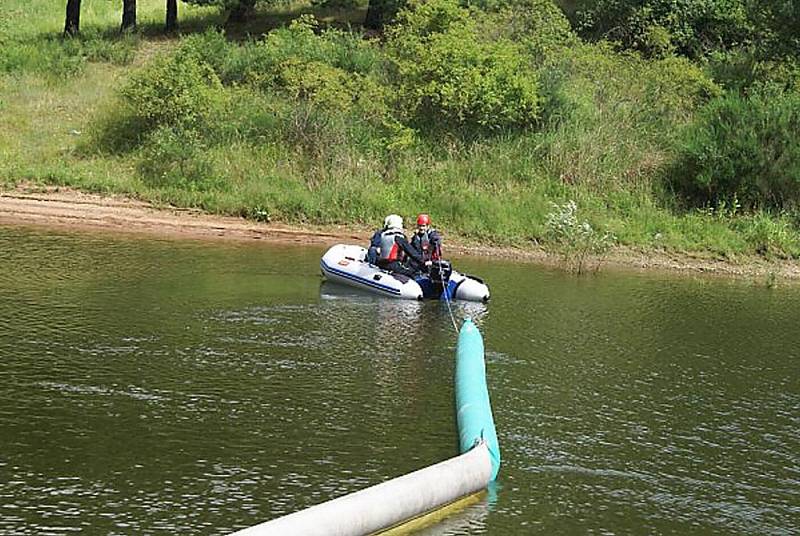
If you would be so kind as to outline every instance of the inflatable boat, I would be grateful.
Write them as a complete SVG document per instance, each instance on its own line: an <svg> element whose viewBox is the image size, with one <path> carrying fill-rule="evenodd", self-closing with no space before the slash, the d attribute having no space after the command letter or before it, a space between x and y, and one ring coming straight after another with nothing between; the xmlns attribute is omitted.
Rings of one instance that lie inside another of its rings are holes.
<svg viewBox="0 0 800 536"><path fill-rule="evenodd" d="M434 299L453 299L485 302L489 300L490 294L488 287L481 279L452 270L446 261L434 264L430 274L420 274L413 278L400 274L388 272L366 261L367 249L356 245L338 244L330 248L323 256L320 263L322 274L325 278L331 281L367 290L386 296L397 298L420 300L429 298Z"/></svg>

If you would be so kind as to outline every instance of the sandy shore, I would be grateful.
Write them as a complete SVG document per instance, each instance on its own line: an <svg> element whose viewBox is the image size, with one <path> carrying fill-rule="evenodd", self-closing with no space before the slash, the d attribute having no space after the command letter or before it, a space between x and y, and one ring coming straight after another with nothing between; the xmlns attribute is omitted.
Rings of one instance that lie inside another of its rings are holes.
<svg viewBox="0 0 800 536"><path fill-rule="evenodd" d="M210 215L198 210L156 207L147 203L119 196L100 196L63 188L20 188L0 191L0 225L21 225L76 229L180 238L258 241L278 243L313 244L325 245L346 242L366 244L371 234L369 229L339 226L317 227L254 222L240 218ZM772 274L779 279L800 281L800 262L791 261L769 262L759 258L747 258L737 262L697 256L659 252L639 252L625 248L617 248L603 261L603 267L624 270L648 270L747 278L764 282ZM453 255L492 256L551 266L559 266L558 259L533 246L529 249L503 247L495 248L460 242L453 237L446 236L447 250Z"/></svg>

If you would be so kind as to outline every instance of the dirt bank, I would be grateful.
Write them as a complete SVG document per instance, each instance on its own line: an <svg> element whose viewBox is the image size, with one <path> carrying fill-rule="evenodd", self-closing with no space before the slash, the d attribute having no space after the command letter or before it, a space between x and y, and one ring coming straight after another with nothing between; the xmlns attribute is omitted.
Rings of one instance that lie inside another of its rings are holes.
<svg viewBox="0 0 800 536"><path fill-rule="evenodd" d="M234 217L210 215L198 210L161 207L123 197L88 194L65 188L21 188L0 191L0 225L23 225L105 231L115 233L129 233L180 238L235 240L324 245L345 242L368 243L370 229L339 226L319 227L256 222ZM739 277L765 281L773 278L800 281L800 262L789 261L769 262L759 258L748 258L735 261L710 258L699 255L675 254L656 251L640 252L625 248L617 248L603 262L603 267L627 270L654 270ZM528 249L503 247L497 248L466 243L447 236L447 248L452 254L499 257L557 267L560 260L533 246Z"/></svg>

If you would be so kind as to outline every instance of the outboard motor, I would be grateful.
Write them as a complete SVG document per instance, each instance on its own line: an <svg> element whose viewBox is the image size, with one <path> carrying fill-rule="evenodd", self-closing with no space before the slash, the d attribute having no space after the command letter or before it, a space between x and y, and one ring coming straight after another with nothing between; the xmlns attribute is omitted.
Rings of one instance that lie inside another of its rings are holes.
<svg viewBox="0 0 800 536"><path fill-rule="evenodd" d="M436 290L437 294L441 295L448 283L452 272L452 267L449 261L439 260L432 263L429 274Z"/></svg>

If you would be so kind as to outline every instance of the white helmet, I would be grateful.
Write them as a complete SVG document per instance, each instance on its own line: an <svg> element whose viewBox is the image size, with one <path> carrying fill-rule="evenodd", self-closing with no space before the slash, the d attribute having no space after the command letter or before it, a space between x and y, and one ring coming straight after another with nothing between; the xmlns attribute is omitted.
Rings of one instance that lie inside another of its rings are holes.
<svg viewBox="0 0 800 536"><path fill-rule="evenodd" d="M386 229L403 229L403 220L401 216L394 214L390 214L392 215L387 216L384 221L384 225Z"/></svg>

